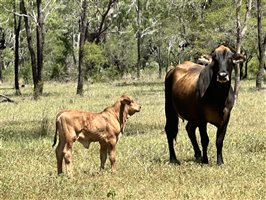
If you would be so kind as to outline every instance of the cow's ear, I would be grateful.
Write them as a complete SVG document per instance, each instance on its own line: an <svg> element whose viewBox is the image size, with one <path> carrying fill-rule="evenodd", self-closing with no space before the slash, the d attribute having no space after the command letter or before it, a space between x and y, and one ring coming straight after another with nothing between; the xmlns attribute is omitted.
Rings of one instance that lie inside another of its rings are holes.
<svg viewBox="0 0 266 200"><path fill-rule="evenodd" d="M120 98L122 104L126 104L129 105L132 101L128 96L124 95L123 94Z"/></svg>
<svg viewBox="0 0 266 200"><path fill-rule="evenodd" d="M201 72L198 79L197 85L198 91L200 95L201 99L202 98L207 90L212 79L213 73L212 66L213 68L213 61L212 63L206 66Z"/></svg>
<svg viewBox="0 0 266 200"><path fill-rule="evenodd" d="M235 53L233 56L233 63L235 64L239 63L243 63L246 59L247 58L243 55L238 53Z"/></svg>

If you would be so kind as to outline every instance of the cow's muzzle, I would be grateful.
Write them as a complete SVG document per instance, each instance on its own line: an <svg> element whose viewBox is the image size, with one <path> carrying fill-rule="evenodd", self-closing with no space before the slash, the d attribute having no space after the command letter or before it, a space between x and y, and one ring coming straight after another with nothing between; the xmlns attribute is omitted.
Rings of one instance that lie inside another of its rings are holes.
<svg viewBox="0 0 266 200"><path fill-rule="evenodd" d="M221 72L219 73L218 73L217 77L217 81L221 83L224 83L229 81L229 74L225 72Z"/></svg>

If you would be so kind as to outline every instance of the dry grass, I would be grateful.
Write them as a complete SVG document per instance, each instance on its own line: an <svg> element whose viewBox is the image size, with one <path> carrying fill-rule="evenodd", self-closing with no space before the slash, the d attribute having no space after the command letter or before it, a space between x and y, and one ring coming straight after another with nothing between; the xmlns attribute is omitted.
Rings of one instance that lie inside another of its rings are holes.
<svg viewBox="0 0 266 200"><path fill-rule="evenodd" d="M265 178L266 156L266 101L265 91L255 91L254 86L254 81L242 81L238 102L233 110L224 144L224 156L225 164L221 167L216 167L215 131L214 127L209 126L210 143L209 148L210 165L204 165L194 162L192 148L184 129L185 123L180 123L180 130L175 147L178 157L182 162L181 166L169 165L168 160L168 149L164 130L164 93L162 79L153 81L133 82L118 82L111 84L93 84L85 87L86 91L84 97L75 96L76 83L61 84L51 83L45 85L45 94L39 101L34 101L31 96L32 88L27 87L22 90L23 96L19 97L12 96L13 90L3 89L6 85L0 85L0 92L10 95L18 104L0 103L0 199L120 199L225 199L265 199L266 193ZM78 142L74 147L74 179L70 180L64 176L60 177L56 176L56 163L54 150L51 146L53 141L54 129L54 118L57 112L64 108L75 108L97 112L111 104L123 93L131 95L142 105L142 111L129 119L126 130L117 147L117 174L111 174L109 162L106 170L99 172L99 147L97 143L93 144L89 150L84 149Z"/></svg>

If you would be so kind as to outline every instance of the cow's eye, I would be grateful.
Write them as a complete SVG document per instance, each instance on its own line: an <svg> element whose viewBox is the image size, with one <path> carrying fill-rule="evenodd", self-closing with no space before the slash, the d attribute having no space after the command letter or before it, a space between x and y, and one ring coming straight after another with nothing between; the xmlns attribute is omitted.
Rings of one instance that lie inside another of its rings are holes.
<svg viewBox="0 0 266 200"><path fill-rule="evenodd" d="M214 51L211 53L212 59L216 59L216 52Z"/></svg>

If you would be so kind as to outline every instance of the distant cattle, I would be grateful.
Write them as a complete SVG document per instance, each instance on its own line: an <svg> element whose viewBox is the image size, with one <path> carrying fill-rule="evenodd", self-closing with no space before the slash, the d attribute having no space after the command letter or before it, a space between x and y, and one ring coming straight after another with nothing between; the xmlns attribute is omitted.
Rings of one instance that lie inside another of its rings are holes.
<svg viewBox="0 0 266 200"><path fill-rule="evenodd" d="M177 160L174 148L174 139L176 138L178 130L178 117L187 120L186 130L191 141L195 153L194 155L197 160L200 160L204 163L208 163L207 149L209 142L207 131L207 123L211 123L217 127L216 145L217 151L217 164L220 165L224 163L222 153L223 142L230 116L230 113L235 99L233 90L231 86L231 75L234 64L243 61L243 57L241 55L233 53L228 47L221 45L213 51L208 63L204 66L188 61L178 65L167 73L165 80L165 108L166 122L165 129L168 141L170 156L170 162L177 163L181 162ZM198 126L201 138L202 154L197 142L195 132L195 131Z"/></svg>
<svg viewBox="0 0 266 200"><path fill-rule="evenodd" d="M211 55L207 54L205 54L201 55L197 60L196 63L198 64L205 65L205 66L211 63L212 59Z"/></svg>
<svg viewBox="0 0 266 200"><path fill-rule="evenodd" d="M121 133L124 130L127 118L135 113L140 111L141 107L130 97L123 95L112 106L105 108L101 113L95 113L76 110L65 110L58 113L56 117L56 130L54 138L54 142L53 147L56 143L57 139L57 132L59 135L59 142L56 151L57 164L58 174L62 174L62 166L63 158L65 162L67 175L71 177L72 175L72 150L73 144L77 139L85 148L89 148L90 142L99 142L100 146L100 157L101 163L100 168L103 169L108 155L111 163L112 171L115 171L115 165L116 159L115 148Z"/></svg>

